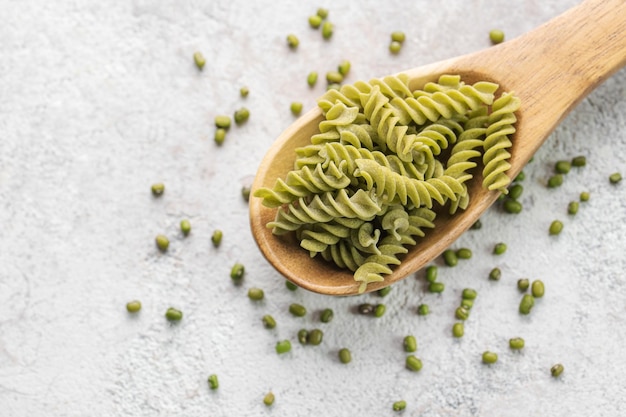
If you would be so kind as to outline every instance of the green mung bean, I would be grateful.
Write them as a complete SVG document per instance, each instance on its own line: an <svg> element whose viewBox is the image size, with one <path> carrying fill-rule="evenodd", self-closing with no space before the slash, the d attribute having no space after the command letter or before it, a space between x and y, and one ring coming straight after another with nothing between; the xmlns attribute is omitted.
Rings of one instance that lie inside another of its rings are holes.
<svg viewBox="0 0 626 417"><path fill-rule="evenodd" d="M140 311L142 306L140 301L138 300L135 300L131 301L126 304L126 308L129 313L135 313Z"/></svg>
<svg viewBox="0 0 626 417"><path fill-rule="evenodd" d="M391 291L391 286L388 286L377 290L377 294L381 297L384 297L388 295Z"/></svg>
<svg viewBox="0 0 626 417"><path fill-rule="evenodd" d="M323 332L319 329L314 329L310 331L309 330L307 337L307 344L314 345L320 345L323 339Z"/></svg>
<svg viewBox="0 0 626 417"><path fill-rule="evenodd" d="M403 341L404 352L412 353L417 350L417 343L416 338L412 335L406 335Z"/></svg>
<svg viewBox="0 0 626 417"><path fill-rule="evenodd" d="M274 403L275 399L275 396L271 391L264 396L263 401L264 404L269 407L270 406Z"/></svg>
<svg viewBox="0 0 626 417"><path fill-rule="evenodd" d="M562 222L558 220L554 220L551 224L549 228L549 234L552 235L556 235L560 234L563 228L563 224Z"/></svg>
<svg viewBox="0 0 626 417"><path fill-rule="evenodd" d="M517 338L512 338L509 340L509 344L510 348L514 350L518 350L522 349L525 345L525 343L524 339L520 337L515 337Z"/></svg>
<svg viewBox="0 0 626 417"><path fill-rule="evenodd" d="M452 328L452 333L453 337L458 338L459 338L463 337L464 333L464 326L463 322L458 322L454 324Z"/></svg>
<svg viewBox="0 0 626 417"><path fill-rule="evenodd" d="M507 245L504 243L500 242L495 245L493 250L493 254L498 255L504 254L505 253L507 249Z"/></svg>
<svg viewBox="0 0 626 417"><path fill-rule="evenodd" d="M619 183L622 179L622 177L621 173L617 172L615 173L614 173L609 176L609 180L611 184L615 184Z"/></svg>
<svg viewBox="0 0 626 417"><path fill-rule="evenodd" d="M547 183L549 188L555 188L561 186L563 182L563 175L561 174L555 174L548 179L548 183Z"/></svg>
<svg viewBox="0 0 626 417"><path fill-rule="evenodd" d="M474 300L470 299L465 299L461 300L460 306L464 308L469 311L470 310L472 309L474 302Z"/></svg>
<svg viewBox="0 0 626 417"><path fill-rule="evenodd" d="M492 29L489 33L489 38L493 45L498 44L503 42L505 38L505 35L503 31L499 29Z"/></svg>
<svg viewBox="0 0 626 417"><path fill-rule="evenodd" d="M410 371L417 372L421 370L423 365L421 360L415 356L413 355L409 355L406 359L405 364L406 366Z"/></svg>
<svg viewBox="0 0 626 417"><path fill-rule="evenodd" d="M231 269L230 276L232 280L236 282L240 282L243 277L245 272L245 268L243 264L239 263L235 263Z"/></svg>
<svg viewBox="0 0 626 417"><path fill-rule="evenodd" d="M503 204L504 211L511 214L517 214L521 212L523 207L522 208L522 204L519 201L508 198L506 198Z"/></svg>
<svg viewBox="0 0 626 417"><path fill-rule="evenodd" d="M167 250L169 246L169 240L166 236L162 235L157 235L155 239L156 245L158 249L162 252L168 251Z"/></svg>
<svg viewBox="0 0 626 417"><path fill-rule="evenodd" d="M306 344L308 339L308 330L304 329L300 329L297 334L297 338L301 345L302 344Z"/></svg>
<svg viewBox="0 0 626 417"><path fill-rule="evenodd" d="M508 196L514 200L518 200L521 196L523 192L524 188L521 184L513 184L509 189L509 191Z"/></svg>
<svg viewBox="0 0 626 417"><path fill-rule="evenodd" d="M214 120L217 128L228 129L230 128L231 124L231 120L230 116L224 115L217 115Z"/></svg>
<svg viewBox="0 0 626 417"><path fill-rule="evenodd" d="M521 314L528 315L532 309L534 305L534 298L533 296L529 294L525 294L522 298L519 307L519 311Z"/></svg>
<svg viewBox="0 0 626 417"><path fill-rule="evenodd" d="M322 8L318 8L316 14L323 19L325 19L328 17L329 11L328 9Z"/></svg>
<svg viewBox="0 0 626 417"><path fill-rule="evenodd" d="M189 221L190 220L185 219L180 221L180 227L181 231L185 236L189 235L189 234L191 230L191 225Z"/></svg>
<svg viewBox="0 0 626 417"><path fill-rule="evenodd" d="M392 407L393 411L401 411L405 409L406 407L406 401L402 400L401 400L393 403Z"/></svg>
<svg viewBox="0 0 626 417"><path fill-rule="evenodd" d="M237 125L240 125L244 123L249 119L250 113L248 109L244 107L243 107L234 112L234 120Z"/></svg>
<svg viewBox="0 0 626 417"><path fill-rule="evenodd" d="M208 384L210 389L213 390L214 390L218 389L219 385L218 378L216 374L213 374L208 377Z"/></svg>
<svg viewBox="0 0 626 417"><path fill-rule="evenodd" d="M172 307L171 307L169 308L168 308L165 314L166 319L170 321L180 321L183 317L183 313L179 310L176 309Z"/></svg>
<svg viewBox="0 0 626 417"><path fill-rule="evenodd" d="M432 282L434 283L430 283L428 287L429 292L436 293L442 293L445 289L445 287L444 283L438 282Z"/></svg>
<svg viewBox="0 0 626 417"><path fill-rule="evenodd" d="M318 73L316 72L310 72L307 77L307 84L311 87L312 87L316 84L318 77Z"/></svg>
<svg viewBox="0 0 626 417"><path fill-rule="evenodd" d="M329 84L334 84L332 83L340 84L343 80L343 75L338 71L330 71L326 73L326 79Z"/></svg>
<svg viewBox="0 0 626 417"><path fill-rule="evenodd" d="M427 282L431 283L436 281L438 272L438 270L437 266L432 265L426 268L426 273L425 275Z"/></svg>
<svg viewBox="0 0 626 417"><path fill-rule="evenodd" d="M422 316L427 315L429 314L430 310L429 311L429 306L426 304L420 304L417 309L417 314Z"/></svg>
<svg viewBox="0 0 626 417"><path fill-rule="evenodd" d="M215 230L212 235L211 240L214 247L219 247L220 244L223 236L223 232L220 230Z"/></svg>
<svg viewBox="0 0 626 417"><path fill-rule="evenodd" d="M480 230L482 227L482 223L480 219L479 219L475 221L470 228L472 230Z"/></svg>
<svg viewBox="0 0 626 417"><path fill-rule="evenodd" d="M248 291L248 298L251 300L255 301L259 301L264 299L264 292L262 289L258 288L250 288Z"/></svg>
<svg viewBox="0 0 626 417"><path fill-rule="evenodd" d="M562 374L564 370L564 366L563 365L559 363L560 364L555 364L555 365L551 367L550 371L552 376L556 378L557 377L558 377Z"/></svg>
<svg viewBox="0 0 626 417"><path fill-rule="evenodd" d="M374 309L374 306L371 304L367 303L363 303L359 305L358 305L357 309L360 314L367 315L373 313Z"/></svg>
<svg viewBox="0 0 626 417"><path fill-rule="evenodd" d="M540 280L536 280L532 282L531 289L531 294L536 298L540 298L544 296L545 292L545 288L544 283Z"/></svg>
<svg viewBox="0 0 626 417"><path fill-rule="evenodd" d="M303 305L295 303L292 303L289 307L289 312L293 315L297 317L302 317L306 315L306 309Z"/></svg>
<svg viewBox="0 0 626 417"><path fill-rule="evenodd" d="M349 61L345 60L343 60L338 66L338 73L345 77L349 72L351 68L351 64Z"/></svg>
<svg viewBox="0 0 626 417"><path fill-rule="evenodd" d="M241 189L241 194L243 199L247 202L249 201L249 199L251 191L251 187L249 186L243 186Z"/></svg>
<svg viewBox="0 0 626 417"><path fill-rule="evenodd" d="M575 167L582 167L586 165L586 157L584 156L576 156L578 157L574 157L571 162L571 165Z"/></svg>
<svg viewBox="0 0 626 417"><path fill-rule="evenodd" d="M498 359L498 355L496 353L488 351L485 351L482 355L482 362L486 364L492 364L496 363Z"/></svg>
<svg viewBox="0 0 626 417"><path fill-rule="evenodd" d="M165 188L163 183L156 183L158 184L153 184L151 187L152 194L155 196L159 196L163 194L164 192L164 188Z"/></svg>
<svg viewBox="0 0 626 417"><path fill-rule="evenodd" d="M270 315L264 315L262 318L262 322L264 327L268 329L272 329L276 327L276 322L274 318Z"/></svg>
<svg viewBox="0 0 626 417"><path fill-rule="evenodd" d="M249 88L244 86L240 88L240 95L242 98L246 98L249 94Z"/></svg>
<svg viewBox="0 0 626 417"><path fill-rule="evenodd" d="M526 177L526 173L525 175L524 171L522 171L515 177L514 181L524 181Z"/></svg>
<svg viewBox="0 0 626 417"><path fill-rule="evenodd" d="M325 21L322 26L322 34L323 38L327 40L331 38L333 34L334 28L333 24L328 21Z"/></svg>
<svg viewBox="0 0 626 417"><path fill-rule="evenodd" d="M442 257L443 255L444 263L448 266L453 267L457 265L458 263L458 257L455 251L450 249L448 249L443 252Z"/></svg>
<svg viewBox="0 0 626 417"><path fill-rule="evenodd" d="M517 286L520 291L526 291L530 286L530 282L528 279L524 278L517 280Z"/></svg>
<svg viewBox="0 0 626 417"><path fill-rule="evenodd" d="M462 306L459 306L455 311L455 317L460 320L467 320L469 317L469 310L468 310Z"/></svg>
<svg viewBox="0 0 626 417"><path fill-rule="evenodd" d="M346 364L351 362L352 358L350 350L346 348L339 349L338 356L341 363Z"/></svg>
<svg viewBox="0 0 626 417"><path fill-rule="evenodd" d="M558 173L563 174L567 174L570 172L571 168L571 164L569 161L561 160L562 161L557 161L555 165L555 172Z"/></svg>
<svg viewBox="0 0 626 417"><path fill-rule="evenodd" d="M298 286L292 282L288 280L285 280L285 284L287 289L291 291L294 291L298 289Z"/></svg>
<svg viewBox="0 0 626 417"><path fill-rule="evenodd" d="M496 267L492 269L489 274L489 279L495 281L500 280L501 276L501 269Z"/></svg>
<svg viewBox="0 0 626 417"><path fill-rule="evenodd" d="M278 354L288 353L291 349L291 344L289 340L283 340L276 343L275 349Z"/></svg>
<svg viewBox="0 0 626 417"><path fill-rule="evenodd" d="M290 106L290 109L293 115L297 116L302 112L303 104L300 102L292 102Z"/></svg>
<svg viewBox="0 0 626 417"><path fill-rule="evenodd" d="M323 323L328 323L333 320L334 314L334 313L332 309L328 308L325 308L320 315L320 321Z"/></svg>
<svg viewBox="0 0 626 417"><path fill-rule="evenodd" d="M319 16L317 15L313 15L308 18L308 20L309 24L312 28L317 29L320 27L323 19Z"/></svg>
<svg viewBox="0 0 626 417"><path fill-rule="evenodd" d="M203 53L197 52L196 52L193 54L193 58L196 65L199 70L202 70L206 63L206 60L202 54Z"/></svg>
<svg viewBox="0 0 626 417"><path fill-rule="evenodd" d="M296 35L292 34L289 34L286 39L287 41L288 46L292 49L296 49L299 45L299 40Z"/></svg>
<svg viewBox="0 0 626 417"><path fill-rule="evenodd" d="M473 300L477 297L477 293L476 290L469 288L465 288L462 293L462 298L465 299Z"/></svg>
<svg viewBox="0 0 626 417"><path fill-rule="evenodd" d="M470 259L472 256L472 251L468 248L461 248L456 251L456 255L458 259Z"/></svg>
<svg viewBox="0 0 626 417"><path fill-rule="evenodd" d="M393 54L397 54L401 51L402 45L401 43L396 41L392 41L389 46L389 51Z"/></svg>
<svg viewBox="0 0 626 417"><path fill-rule="evenodd" d="M568 205L568 210L567 208L568 214L573 215L577 214L579 207L579 203L575 201L571 201Z"/></svg>
<svg viewBox="0 0 626 417"><path fill-rule="evenodd" d="M406 37L404 32L400 31L395 31L391 33L391 41L402 43L405 41Z"/></svg>
<svg viewBox="0 0 626 417"><path fill-rule="evenodd" d="M383 316L384 315L386 310L386 306L383 304L377 304L374 309L374 316L378 318Z"/></svg>
<svg viewBox="0 0 626 417"><path fill-rule="evenodd" d="M215 132L214 139L215 142L219 145L223 144L224 140L225 142L226 134L226 129L222 128L217 128Z"/></svg>
<svg viewBox="0 0 626 417"><path fill-rule="evenodd" d="M581 202L587 202L590 198L590 193L588 192L581 192L579 198Z"/></svg>

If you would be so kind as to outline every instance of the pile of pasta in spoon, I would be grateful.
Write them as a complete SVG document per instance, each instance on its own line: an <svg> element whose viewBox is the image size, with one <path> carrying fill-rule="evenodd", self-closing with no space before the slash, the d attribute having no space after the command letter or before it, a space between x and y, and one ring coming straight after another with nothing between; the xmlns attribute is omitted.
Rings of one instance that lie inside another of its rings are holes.
<svg viewBox="0 0 626 417"><path fill-rule="evenodd" d="M507 175L511 133L515 133L516 112L521 102L514 94L504 92L496 99L497 84L482 81L471 85L463 83L458 75L442 75L437 82L429 82L420 90L410 91L407 76L399 75L344 86L326 92L317 102L325 117L319 124L319 133L311 136L311 144L298 149L293 170L284 179L278 178L272 188L259 188L254 195L263 199L263 205L277 208L276 218L267 225L277 235L294 232L302 248L343 268L350 268L363 293L368 283L382 281L394 265L399 265L407 246L416 244L416 238L424 236L424 229L433 228L437 207L445 207L452 214L467 207L470 198L466 184L481 163L484 188L505 192L511 180Z"/></svg>

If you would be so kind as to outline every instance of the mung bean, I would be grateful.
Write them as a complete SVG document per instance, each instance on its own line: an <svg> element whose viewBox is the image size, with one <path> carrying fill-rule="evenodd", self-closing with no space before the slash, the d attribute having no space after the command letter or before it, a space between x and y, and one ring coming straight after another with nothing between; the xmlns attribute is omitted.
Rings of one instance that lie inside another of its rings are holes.
<svg viewBox="0 0 626 417"><path fill-rule="evenodd" d="M289 312L293 315L297 317L302 317L306 315L306 309L303 305L295 303L292 303L289 307Z"/></svg>
<svg viewBox="0 0 626 417"><path fill-rule="evenodd" d="M525 294L522 298L519 307L519 311L521 314L528 315L532 309L534 305L534 298L533 296L529 294Z"/></svg>
<svg viewBox="0 0 626 417"><path fill-rule="evenodd" d="M243 264L239 263L235 263L231 269L230 276L232 280L236 282L240 282L243 277L245 272L245 268Z"/></svg>
<svg viewBox="0 0 626 417"><path fill-rule="evenodd" d="M544 296L545 292L545 288L544 283L540 280L537 280L533 281L531 287L531 291L532 295L536 298L540 298Z"/></svg>
<svg viewBox="0 0 626 417"><path fill-rule="evenodd" d="M517 280L517 286L520 291L526 291L530 286L530 282L528 279L524 278Z"/></svg>
<svg viewBox="0 0 626 417"><path fill-rule="evenodd" d="M517 338L512 338L509 340L509 344L510 348L514 350L518 350L522 349L525 345L525 343L524 339L520 337L515 337Z"/></svg>
<svg viewBox="0 0 626 417"><path fill-rule="evenodd" d="M323 19L325 19L328 17L329 11L328 9L322 8L318 8L317 13L317 15Z"/></svg>
<svg viewBox="0 0 626 417"><path fill-rule="evenodd" d="M571 164L569 161L561 160L562 161L557 161L555 165L555 172L558 173L563 174L567 174L570 172L571 168Z"/></svg>
<svg viewBox="0 0 626 417"><path fill-rule="evenodd" d="M264 327L268 329L274 329L276 326L276 322L274 318L270 315L264 315L262 318L262 322Z"/></svg>
<svg viewBox="0 0 626 417"><path fill-rule="evenodd" d="M442 257L443 255L444 263L448 266L453 267L457 265L458 263L458 257L454 250L448 249L443 252Z"/></svg>
<svg viewBox="0 0 626 417"><path fill-rule="evenodd" d="M226 134L226 129L222 128L217 128L215 132L214 139L215 142L219 145L223 144L224 140L225 142Z"/></svg>
<svg viewBox="0 0 626 417"><path fill-rule="evenodd" d="M168 251L167 250L169 246L169 240L166 236L162 235L157 235L155 239L156 245L158 249L162 252Z"/></svg>
<svg viewBox="0 0 626 417"><path fill-rule="evenodd" d="M248 109L244 107L243 107L234 112L234 120L237 125L240 125L244 123L249 119L250 113Z"/></svg>
<svg viewBox="0 0 626 417"><path fill-rule="evenodd" d="M458 322L454 324L452 328L452 333L453 337L458 338L459 338L463 337L464 333L464 323L462 322Z"/></svg>
<svg viewBox="0 0 626 417"><path fill-rule="evenodd" d="M288 353L291 349L291 344L289 340L283 340L278 342L277 343L275 349L278 354Z"/></svg>
<svg viewBox="0 0 626 417"><path fill-rule="evenodd" d="M219 247L220 244L223 236L223 232L220 230L215 230L212 235L211 240L214 247Z"/></svg>
<svg viewBox="0 0 626 417"><path fill-rule="evenodd" d="M503 205L504 211L511 214L517 214L521 212L523 207L522 208L522 204L519 201L508 198L504 201Z"/></svg>
<svg viewBox="0 0 626 417"><path fill-rule="evenodd" d="M556 235L560 234L563 228L563 224L562 222L558 220L554 220L551 224L549 228L549 234L552 235Z"/></svg>
<svg viewBox="0 0 626 417"><path fill-rule="evenodd" d="M432 282L434 283L430 283L428 287L429 292L436 293L441 293L444 291L445 287L444 283L438 282Z"/></svg>
<svg viewBox="0 0 626 417"><path fill-rule="evenodd" d="M489 33L489 38L493 45L498 44L504 41L505 37L505 35L503 31L499 29L492 29Z"/></svg>
<svg viewBox="0 0 626 417"><path fill-rule="evenodd" d="M242 98L246 98L249 94L249 88L244 86L240 88L240 95Z"/></svg>
<svg viewBox="0 0 626 417"><path fill-rule="evenodd" d="M391 41L402 43L405 41L406 37L404 32L400 31L395 31L391 33Z"/></svg>
<svg viewBox="0 0 626 417"><path fill-rule="evenodd" d="M501 269L496 267L492 269L489 274L489 279L495 281L500 280L501 276Z"/></svg>
<svg viewBox="0 0 626 417"><path fill-rule="evenodd" d="M392 41L389 46L389 51L393 54L397 54L401 51L402 45L401 43L396 41Z"/></svg>
<svg viewBox="0 0 626 417"><path fill-rule="evenodd" d="M350 363L352 359L350 350L346 348L343 348L339 350L338 355L340 362L344 364Z"/></svg>
<svg viewBox="0 0 626 417"><path fill-rule="evenodd" d="M308 339L308 330L304 329L300 329L297 334L298 342L299 340L300 344L306 344Z"/></svg>
<svg viewBox="0 0 626 417"><path fill-rule="evenodd" d="M299 44L299 40L296 35L292 34L289 34L286 39L287 39L287 43L288 45L291 49L295 49L297 48Z"/></svg>
<svg viewBox="0 0 626 417"><path fill-rule="evenodd" d="M319 16L317 15L313 15L308 18L309 26L310 24L311 28L317 29L321 26L322 20L323 19Z"/></svg>
<svg viewBox="0 0 626 417"><path fill-rule="evenodd" d="M505 253L507 249L507 245L505 243L499 242L501 243L497 243L494 247L493 254L498 255L504 254Z"/></svg>
<svg viewBox="0 0 626 417"><path fill-rule="evenodd" d="M498 359L498 355L496 353L488 351L485 351L482 355L482 362L486 364L492 364L496 363Z"/></svg>
<svg viewBox="0 0 626 417"><path fill-rule="evenodd" d="M191 230L191 225L189 221L190 220L185 219L180 221L180 227L181 231L185 236L189 235L189 234Z"/></svg>
<svg viewBox="0 0 626 417"><path fill-rule="evenodd" d="M138 300L135 300L131 301L126 304L126 308L129 313L136 313L140 311L142 306L140 301Z"/></svg>
<svg viewBox="0 0 626 417"><path fill-rule="evenodd" d="M391 291L391 286L388 286L377 290L377 294L381 297L384 297L388 295Z"/></svg>
<svg viewBox="0 0 626 417"><path fill-rule="evenodd" d="M555 364L555 365L551 367L550 371L552 376L556 378L557 377L558 377L562 374L564 370L564 366L563 365L559 363L560 364Z"/></svg>
<svg viewBox="0 0 626 417"><path fill-rule="evenodd" d="M609 180L611 184L615 184L619 183L622 179L622 177L621 173L617 172L615 173L614 173L609 176Z"/></svg>
<svg viewBox="0 0 626 417"><path fill-rule="evenodd" d="M403 343L404 351L410 353L414 353L417 349L417 343L416 338L412 335L408 335L404 338Z"/></svg>
<svg viewBox="0 0 626 417"><path fill-rule="evenodd" d="M472 256L472 251L468 248L461 248L456 251L456 255L458 259L470 259Z"/></svg>
<svg viewBox="0 0 626 417"><path fill-rule="evenodd" d="M514 200L518 200L521 196L524 190L522 185L520 184L513 184L509 189L508 196Z"/></svg>
<svg viewBox="0 0 626 417"><path fill-rule="evenodd" d="M393 411L401 411L405 409L406 407L406 401L402 400L401 400L393 403L392 407Z"/></svg>
<svg viewBox="0 0 626 417"><path fill-rule="evenodd" d="M274 403L275 399L275 396L271 391L264 396L263 403L267 406L269 407L270 406Z"/></svg>
<svg viewBox="0 0 626 417"><path fill-rule="evenodd" d="M576 156L578 157L574 157L571 162L571 165L575 167L582 167L586 165L586 157L584 156Z"/></svg>
<svg viewBox="0 0 626 417"><path fill-rule="evenodd" d="M469 318L469 310L468 310L462 306L459 306L455 311L455 316L457 319L465 321L466 320Z"/></svg>
<svg viewBox="0 0 626 417"><path fill-rule="evenodd" d="M316 84L318 77L318 73L316 72L310 72L307 77L307 84L311 87L312 87Z"/></svg>
<svg viewBox="0 0 626 417"><path fill-rule="evenodd" d="M193 55L193 58L196 65L199 70L202 70L206 63L206 61L203 55L199 52L195 52Z"/></svg>
<svg viewBox="0 0 626 417"><path fill-rule="evenodd" d="M156 183L158 184L153 184L151 187L152 194L155 196L159 196L163 194L165 188L163 183Z"/></svg>
<svg viewBox="0 0 626 417"><path fill-rule="evenodd" d="M413 355L409 355L406 359L405 364L406 366L410 371L417 372L421 370L423 365L421 360L415 356Z"/></svg>
<svg viewBox="0 0 626 417"><path fill-rule="evenodd" d="M374 316L378 318L383 316L384 315L386 310L386 306L383 304L377 304L374 309Z"/></svg>
<svg viewBox="0 0 626 417"><path fill-rule="evenodd" d="M300 102L292 102L290 106L290 109L293 115L297 116L302 112L303 104Z"/></svg>
<svg viewBox="0 0 626 417"><path fill-rule="evenodd" d="M587 202L590 198L590 193L588 192L581 192L579 198L581 202Z"/></svg>
<svg viewBox="0 0 626 417"><path fill-rule="evenodd" d="M183 313L179 310L172 307L168 308L165 314L166 319L170 321L180 321L183 317Z"/></svg>
<svg viewBox="0 0 626 417"><path fill-rule="evenodd" d="M334 314L333 309L327 308L323 310L320 316L320 321L323 323L328 323L333 320Z"/></svg>
<svg viewBox="0 0 626 417"><path fill-rule="evenodd" d="M477 297L477 293L476 290L469 288L465 288L462 293L462 298L465 299L473 300Z"/></svg>
<svg viewBox="0 0 626 417"><path fill-rule="evenodd" d="M319 329L314 329L310 331L309 330L307 337L307 344L313 345L315 346L321 344L321 343L323 339L323 332Z"/></svg>
<svg viewBox="0 0 626 417"><path fill-rule="evenodd" d="M210 389L213 390L214 390L218 389L219 385L218 378L216 374L213 374L208 377L208 384Z"/></svg>
<svg viewBox="0 0 626 417"><path fill-rule="evenodd" d="M333 34L334 27L333 24L328 21L325 21L322 26L322 34L323 38L327 40L331 38Z"/></svg>
<svg viewBox="0 0 626 417"><path fill-rule="evenodd" d="M568 214L573 215L577 214L579 207L579 203L575 201L571 201L568 205L568 210L567 208Z"/></svg>
<svg viewBox="0 0 626 417"><path fill-rule="evenodd" d="M430 314L429 313L429 306L426 304L420 304L417 309L417 314L422 316Z"/></svg>
<svg viewBox="0 0 626 417"><path fill-rule="evenodd" d="M563 175L561 174L555 174L548 179L548 187L551 188L555 188L561 186L563 182Z"/></svg>
<svg viewBox="0 0 626 417"><path fill-rule="evenodd" d="M437 277L438 270L437 266L432 265L426 268L426 274L425 274L427 282L431 283L436 281Z"/></svg>
<svg viewBox="0 0 626 417"><path fill-rule="evenodd" d="M288 290L293 291L297 290L298 288L298 286L292 282L288 280L285 280L285 283Z"/></svg>
<svg viewBox="0 0 626 417"><path fill-rule="evenodd" d="M230 128L231 124L231 120L230 116L224 115L217 115L214 120L217 128L228 129Z"/></svg>
<svg viewBox="0 0 626 417"><path fill-rule="evenodd" d="M263 300L264 296L264 292L262 289L258 288L250 288L248 291L248 297L250 300L257 301Z"/></svg>
<svg viewBox="0 0 626 417"><path fill-rule="evenodd" d="M338 73L345 77L349 72L351 68L351 64L349 61L345 60L343 60L338 66Z"/></svg>
<svg viewBox="0 0 626 417"><path fill-rule="evenodd" d="M330 71L326 73L326 79L329 84L340 84L343 80L343 75L338 71Z"/></svg>

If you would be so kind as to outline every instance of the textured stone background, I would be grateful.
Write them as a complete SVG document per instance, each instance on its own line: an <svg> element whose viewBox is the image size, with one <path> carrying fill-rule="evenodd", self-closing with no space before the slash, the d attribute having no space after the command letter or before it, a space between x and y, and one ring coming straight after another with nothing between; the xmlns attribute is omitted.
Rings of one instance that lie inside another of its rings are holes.
<svg viewBox="0 0 626 417"><path fill-rule="evenodd" d="M298 99L309 109L323 90L323 81L310 90L304 80L311 69L323 74L347 58L353 63L348 82L382 75L490 46L487 31L498 26L512 39L576 4L577 0L488 2L484 0L356 2L246 1L72 1L0 0L0 416L139 416L392 415L391 403L402 398L408 403L404 416L618 416L626 411L626 279L626 183L611 187L607 176L616 170L626 175L626 71L620 71L583 101L552 135L526 170L523 213L514 217L494 208L483 217L483 229L466 233L454 247L469 246L475 255L455 268L440 268L440 279L448 285L442 296L425 293L421 272L396 285L386 299L388 314L377 320L352 313L359 302L382 302L375 294L352 298L330 298L300 290L292 293L259 253L248 229L247 207L240 195L272 141L294 120L288 105ZM548 291L529 317L519 317L516 281L520 277L543 278ZM248 124L231 130L222 148L213 144L213 116L232 112L244 104L252 111ZM474 287L480 292L462 341L449 336L462 288ZM587 154L588 167L571 171L561 188L548 190L545 185L555 161ZM424 368L419 375L405 371L401 339L410 332L417 337ZM327 6L336 31L329 43L307 25L307 17L320 6ZM301 347L294 336L302 328L322 327L326 337L319 347ZM400 55L391 57L387 49L389 32L404 29L408 39ZM574 218L566 214L566 205L585 189L593 195ZM243 286L232 286L228 270L238 260L248 267ZM171 326L162 315L172 305L186 314L181 324ZM170 235L170 251L162 256L153 245L156 233ZM252 304L244 294L252 285L265 289L266 301ZM286 311L291 302L303 303L312 314L293 319ZM276 340L291 338L293 351L280 357L273 352ZM500 354L499 364L482 366L479 355L487 348ZM134 318L125 313L125 302L138 298L145 308ZM522 353L511 353L507 340L522 335L528 344ZM557 217L566 225L560 237L548 237L548 225ZM340 347L351 348L354 362L344 366L335 358ZM209 241L215 227L224 230L223 245L216 251ZM191 56L199 50L208 58L204 72L195 69ZM297 53L287 49L284 36L293 32L301 38ZM319 311L327 306L336 310L333 323L319 323ZM270 332L260 325L262 314L273 314L279 325ZM188 238L181 237L177 223L188 217L194 229ZM220 390L210 392L205 381L211 372L220 375ZM501 258L490 255L494 243L504 241L510 248ZM550 377L549 368L558 361L567 368L559 380ZM433 313L425 318L414 314L419 302L428 302ZM165 196L153 199L150 184L165 182ZM500 283L485 279L494 265L504 272ZM277 397L270 410L260 401L270 389ZM244 101L237 92L243 84L251 89Z"/></svg>

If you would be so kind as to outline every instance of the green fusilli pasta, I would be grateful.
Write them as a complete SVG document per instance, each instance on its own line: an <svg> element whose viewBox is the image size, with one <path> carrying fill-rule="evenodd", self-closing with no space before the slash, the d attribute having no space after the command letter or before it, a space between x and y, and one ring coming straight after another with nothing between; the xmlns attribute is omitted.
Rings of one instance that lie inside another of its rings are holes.
<svg viewBox="0 0 626 417"><path fill-rule="evenodd" d="M499 86L488 81L467 85L457 75L444 75L419 90L411 91L406 74L341 86L339 90L329 90L317 101L325 118L319 125L319 132L311 137L311 144L297 149L293 170L283 179L277 179L273 187L257 189L254 195L263 199L263 204L277 209L275 220L266 225L277 235L294 232L302 247L313 257L317 256L353 272L362 293L370 283L383 281L417 239L425 235L425 229L433 228L437 210L447 208L451 214L466 208L470 201L467 184L473 177L475 169L482 163L483 188L505 192L510 182L508 175L511 142L509 136L514 133L515 113L521 101L510 92L494 97Z"/></svg>

